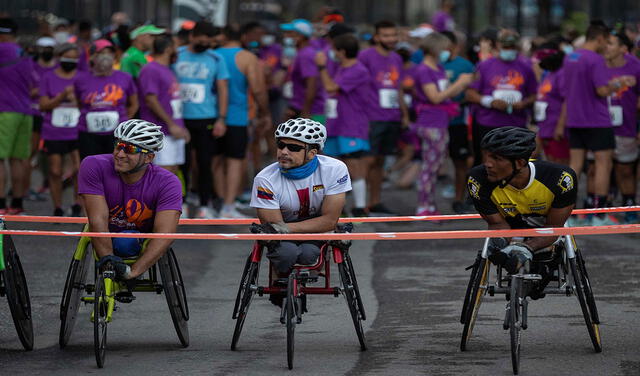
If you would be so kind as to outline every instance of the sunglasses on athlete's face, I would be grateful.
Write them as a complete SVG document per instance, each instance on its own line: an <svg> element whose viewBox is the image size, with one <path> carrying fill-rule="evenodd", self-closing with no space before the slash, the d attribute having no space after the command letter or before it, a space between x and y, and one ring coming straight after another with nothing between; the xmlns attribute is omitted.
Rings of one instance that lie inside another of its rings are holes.
<svg viewBox="0 0 640 376"><path fill-rule="evenodd" d="M306 145L300 145L296 144L286 143L282 141L278 141L277 144L278 149L282 150L286 147L289 151L294 152L298 152L304 149Z"/></svg>
<svg viewBox="0 0 640 376"><path fill-rule="evenodd" d="M126 142L120 141L116 141L114 145L114 149L118 151L122 150L127 154L149 153L149 150L144 149L140 147Z"/></svg>

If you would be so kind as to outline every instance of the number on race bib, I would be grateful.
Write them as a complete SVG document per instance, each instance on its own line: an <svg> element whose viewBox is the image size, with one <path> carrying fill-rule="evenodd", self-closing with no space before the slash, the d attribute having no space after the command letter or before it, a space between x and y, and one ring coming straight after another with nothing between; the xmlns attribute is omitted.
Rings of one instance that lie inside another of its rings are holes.
<svg viewBox="0 0 640 376"><path fill-rule="evenodd" d="M80 115L80 111L76 108L60 107L56 108L52 111L52 118L51 122L54 127L61 128L73 128L77 126Z"/></svg>
<svg viewBox="0 0 640 376"><path fill-rule="evenodd" d="M204 84L194 83L182 83L180 86L180 96L184 102L189 102L197 104L203 103L205 99L205 88Z"/></svg>
<svg viewBox="0 0 640 376"><path fill-rule="evenodd" d="M547 102L540 101L536 101L534 104L534 120L537 122L543 122L546 118L546 111L548 106Z"/></svg>
<svg viewBox="0 0 640 376"><path fill-rule="evenodd" d="M328 98L325 102L325 116L329 119L334 119L338 117L337 108L337 106L338 102L336 98Z"/></svg>
<svg viewBox="0 0 640 376"><path fill-rule="evenodd" d="M492 94L492 98L501 100L509 104L513 104L522 101L522 94L520 91L509 89L501 89L495 90Z"/></svg>
<svg viewBox="0 0 640 376"><path fill-rule="evenodd" d="M386 88L382 88L384 89L379 89L379 104L381 108L386 109L395 109L399 108L398 95L398 90L394 89Z"/></svg>
<svg viewBox="0 0 640 376"><path fill-rule="evenodd" d="M101 133L110 132L114 130L118 124L119 120L119 115L117 111L105 111L103 112L91 112L87 113L86 118L87 128L90 133Z"/></svg>
<svg viewBox="0 0 640 376"><path fill-rule="evenodd" d="M618 127L622 125L623 123L623 111L622 106L614 105L616 106L609 106L609 112L612 124L614 127Z"/></svg>
<svg viewBox="0 0 640 376"><path fill-rule="evenodd" d="M172 99L170 103L172 111L173 119L181 119L183 115L183 101L180 99Z"/></svg>
<svg viewBox="0 0 640 376"><path fill-rule="evenodd" d="M412 105L412 96L409 94L404 94L404 100L407 107L411 107Z"/></svg>
<svg viewBox="0 0 640 376"><path fill-rule="evenodd" d="M441 92L445 91L448 88L449 84L449 80L447 79L439 79L437 82L438 90Z"/></svg>
<svg viewBox="0 0 640 376"><path fill-rule="evenodd" d="M293 98L293 83L290 81L286 81L288 82L285 82L282 88L282 94L284 98L289 99Z"/></svg>

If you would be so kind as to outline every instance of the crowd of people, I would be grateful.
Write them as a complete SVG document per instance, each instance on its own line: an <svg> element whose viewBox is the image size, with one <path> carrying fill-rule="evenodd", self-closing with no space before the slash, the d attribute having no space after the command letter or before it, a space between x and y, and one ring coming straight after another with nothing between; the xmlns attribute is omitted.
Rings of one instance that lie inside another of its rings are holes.
<svg viewBox="0 0 640 376"><path fill-rule="evenodd" d="M534 157L568 165L576 172L587 174L585 208L636 204L639 144L640 74L640 38L632 29L619 25L614 29L594 20L584 35L523 38L511 29L488 29L473 39L457 31L446 2L429 23L406 29L384 19L372 25L372 33L356 30L337 9L329 11L316 23L297 18L272 30L255 21L219 28L206 21L186 21L177 32L151 24L131 25L123 13L114 14L111 25L100 33L87 21L51 25L36 39L19 38L18 24L10 18L0 18L0 214L24 214L23 199L48 189L56 216L66 215L63 188L75 186L74 202L66 203L69 215L81 216L83 209L77 195L76 174L84 157L114 152L114 130L123 120L140 119L160 125L166 141L152 162L179 176L183 186L183 218L245 218L241 207L255 174L271 159L277 146L272 135L276 125L289 119L308 118L326 125L328 139L322 153L341 159L348 168L352 186L350 216L395 214L383 201L382 190L387 186L418 191L415 215L439 215L438 198L443 185L441 175L452 175L454 184L446 192L453 200L452 211L462 214L473 210L467 193L469 168L482 162L480 140L494 128L512 126L536 130L539 147ZM576 224L611 224L619 220L606 214L571 219ZM30 179L35 160L43 170L44 187L34 187ZM637 214L629 211L623 219L628 223L638 222Z"/></svg>

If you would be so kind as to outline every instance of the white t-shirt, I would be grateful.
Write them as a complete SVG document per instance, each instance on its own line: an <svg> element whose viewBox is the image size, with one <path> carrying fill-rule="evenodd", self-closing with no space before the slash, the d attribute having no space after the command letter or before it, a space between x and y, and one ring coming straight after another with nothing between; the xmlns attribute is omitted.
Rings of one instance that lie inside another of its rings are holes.
<svg viewBox="0 0 640 376"><path fill-rule="evenodd" d="M297 180L285 178L281 173L277 162L270 165L263 169L254 179L250 207L268 209L280 209L285 222L294 222L320 216L324 196L343 193L351 190L351 182L346 165L342 161L323 155L317 155L319 166L313 174L306 178Z"/></svg>

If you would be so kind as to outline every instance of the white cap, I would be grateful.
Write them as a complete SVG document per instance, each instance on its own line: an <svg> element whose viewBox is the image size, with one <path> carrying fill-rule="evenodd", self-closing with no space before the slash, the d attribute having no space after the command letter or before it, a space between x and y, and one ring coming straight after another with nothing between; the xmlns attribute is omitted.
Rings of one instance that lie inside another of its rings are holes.
<svg viewBox="0 0 640 376"><path fill-rule="evenodd" d="M421 24L420 26L412 30L408 33L410 37L419 38L423 38L430 34L434 32L434 29L428 24Z"/></svg>
<svg viewBox="0 0 640 376"><path fill-rule="evenodd" d="M57 43L54 38L48 37L40 37L36 42L36 46L41 47L55 47Z"/></svg>

